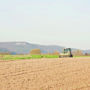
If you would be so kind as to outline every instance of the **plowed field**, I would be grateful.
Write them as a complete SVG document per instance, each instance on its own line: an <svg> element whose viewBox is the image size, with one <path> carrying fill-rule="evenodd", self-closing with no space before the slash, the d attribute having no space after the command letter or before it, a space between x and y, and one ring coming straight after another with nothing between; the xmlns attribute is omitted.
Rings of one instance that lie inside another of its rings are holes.
<svg viewBox="0 0 90 90"><path fill-rule="evenodd" d="M11 60L6 61L0 60L0 90L90 90L90 58L62 58L58 59L39 59L23 60L9 61Z"/></svg>

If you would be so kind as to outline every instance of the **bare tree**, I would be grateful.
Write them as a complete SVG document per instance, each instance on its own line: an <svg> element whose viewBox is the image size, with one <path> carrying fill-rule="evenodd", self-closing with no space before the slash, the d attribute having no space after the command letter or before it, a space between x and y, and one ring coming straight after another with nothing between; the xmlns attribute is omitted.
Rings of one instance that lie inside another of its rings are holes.
<svg viewBox="0 0 90 90"><path fill-rule="evenodd" d="M76 56L82 56L83 54L82 50L75 50L77 51L73 51L73 55Z"/></svg>

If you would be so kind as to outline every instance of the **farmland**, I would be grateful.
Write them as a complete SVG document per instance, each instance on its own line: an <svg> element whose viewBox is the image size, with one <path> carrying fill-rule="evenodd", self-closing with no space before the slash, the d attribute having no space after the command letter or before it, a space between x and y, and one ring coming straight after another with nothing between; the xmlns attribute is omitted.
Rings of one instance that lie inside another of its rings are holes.
<svg viewBox="0 0 90 90"><path fill-rule="evenodd" d="M0 60L0 90L90 90L90 57L81 57L77 58L59 58L51 59L53 58L47 59L49 58L35 59L17 60Z"/></svg>

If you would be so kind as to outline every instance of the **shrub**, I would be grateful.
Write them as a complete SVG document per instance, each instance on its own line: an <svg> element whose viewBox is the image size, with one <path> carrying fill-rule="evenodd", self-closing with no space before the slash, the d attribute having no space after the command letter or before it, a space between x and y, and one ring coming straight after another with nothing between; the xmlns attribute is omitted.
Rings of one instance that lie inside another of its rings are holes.
<svg viewBox="0 0 90 90"><path fill-rule="evenodd" d="M31 55L40 55L41 54L41 50L39 49L32 49L30 52Z"/></svg>

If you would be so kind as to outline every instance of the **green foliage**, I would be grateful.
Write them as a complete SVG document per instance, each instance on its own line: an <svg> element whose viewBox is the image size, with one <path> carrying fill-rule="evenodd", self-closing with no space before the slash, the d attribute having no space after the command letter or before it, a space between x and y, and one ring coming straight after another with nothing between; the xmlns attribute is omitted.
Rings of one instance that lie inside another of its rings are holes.
<svg viewBox="0 0 90 90"><path fill-rule="evenodd" d="M45 58L59 58L59 55L44 55Z"/></svg>
<svg viewBox="0 0 90 90"><path fill-rule="evenodd" d="M58 58L60 56L56 55L2 55L4 56L0 56L0 60L14 60L27 59L34 59L47 58Z"/></svg>
<svg viewBox="0 0 90 90"><path fill-rule="evenodd" d="M31 54L32 58L37 58L35 59L39 58L42 58L44 56L42 55L32 55Z"/></svg>
<svg viewBox="0 0 90 90"><path fill-rule="evenodd" d="M30 56L26 55L3 55L3 57L0 57L1 60L13 60L26 59L31 59L31 56L29 55Z"/></svg>

